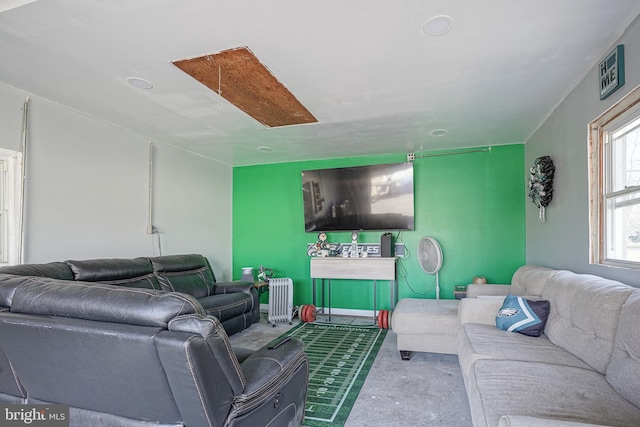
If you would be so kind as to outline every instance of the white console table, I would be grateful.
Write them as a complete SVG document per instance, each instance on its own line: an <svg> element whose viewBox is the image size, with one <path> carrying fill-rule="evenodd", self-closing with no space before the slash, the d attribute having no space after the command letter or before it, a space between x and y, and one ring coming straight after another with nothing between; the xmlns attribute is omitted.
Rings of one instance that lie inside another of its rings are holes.
<svg viewBox="0 0 640 427"><path fill-rule="evenodd" d="M329 322L331 319L331 279L342 279L373 280L374 323L376 321L377 313L376 296L377 280L386 280L390 281L390 302L392 310L395 306L397 293L396 270L396 257L376 257L358 258L336 257L312 257L310 264L310 274L313 284L313 304L316 305L316 279L321 279L322 283L322 305L323 311L325 306L324 299L324 280L328 280L328 308Z"/></svg>

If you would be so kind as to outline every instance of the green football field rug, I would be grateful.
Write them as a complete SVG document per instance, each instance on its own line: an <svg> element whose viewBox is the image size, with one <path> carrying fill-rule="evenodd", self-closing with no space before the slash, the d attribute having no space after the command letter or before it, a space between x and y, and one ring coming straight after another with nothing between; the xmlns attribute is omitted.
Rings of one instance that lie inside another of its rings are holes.
<svg viewBox="0 0 640 427"><path fill-rule="evenodd" d="M302 323L282 335L298 338L305 344L305 351L309 357L309 384L303 425L312 427L343 426L350 412L383 341L387 331L374 326L362 326L344 325L313 322L315 323Z"/></svg>

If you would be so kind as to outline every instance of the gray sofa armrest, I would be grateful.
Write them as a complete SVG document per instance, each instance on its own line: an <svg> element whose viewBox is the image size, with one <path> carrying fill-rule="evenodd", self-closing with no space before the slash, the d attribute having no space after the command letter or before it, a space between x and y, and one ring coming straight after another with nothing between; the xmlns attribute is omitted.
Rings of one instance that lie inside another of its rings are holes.
<svg viewBox="0 0 640 427"><path fill-rule="evenodd" d="M503 284L469 284L467 287L467 291L466 298L474 298L478 296L485 295L503 295L505 296L509 294L511 286Z"/></svg>
<svg viewBox="0 0 640 427"><path fill-rule="evenodd" d="M458 309L458 316L460 324L471 323L489 325L495 325L497 313L504 301L504 297L498 296L486 296L488 297L472 298L463 298L460 302Z"/></svg>
<svg viewBox="0 0 640 427"><path fill-rule="evenodd" d="M525 416L505 415L507 416L502 416L497 427L603 427L605 426L585 423L560 420L546 419Z"/></svg>

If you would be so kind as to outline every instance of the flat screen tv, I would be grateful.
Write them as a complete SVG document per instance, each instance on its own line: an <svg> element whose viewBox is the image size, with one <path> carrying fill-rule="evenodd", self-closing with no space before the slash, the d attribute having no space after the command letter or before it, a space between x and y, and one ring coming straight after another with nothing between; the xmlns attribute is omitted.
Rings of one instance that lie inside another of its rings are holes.
<svg viewBox="0 0 640 427"><path fill-rule="evenodd" d="M414 230L414 208L413 163L401 163L309 170L302 171L302 184L305 228L305 232L373 230Z"/></svg>

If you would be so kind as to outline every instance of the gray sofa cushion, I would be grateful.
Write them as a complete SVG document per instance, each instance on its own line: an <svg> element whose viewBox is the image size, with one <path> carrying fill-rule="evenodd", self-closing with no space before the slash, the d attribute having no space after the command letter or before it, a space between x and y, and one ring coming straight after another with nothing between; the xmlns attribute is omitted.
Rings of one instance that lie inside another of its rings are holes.
<svg viewBox="0 0 640 427"><path fill-rule="evenodd" d="M640 336L638 329L640 326L640 290L635 290L623 306L620 316L618 331L616 335L615 344L611 360L607 368L606 375L607 380L612 386L616 390L633 404L640 407Z"/></svg>
<svg viewBox="0 0 640 427"><path fill-rule="evenodd" d="M510 293L519 296L541 296L548 282L560 270L557 270L546 267L530 265L525 265L517 269L512 278Z"/></svg>
<svg viewBox="0 0 640 427"><path fill-rule="evenodd" d="M551 310L545 332L551 342L573 353L599 372L604 374L612 354L619 315L623 305L633 290L633 288L618 282L591 275L577 274L566 271L558 271L550 280L543 293L543 298L551 301Z"/></svg>
<svg viewBox="0 0 640 427"><path fill-rule="evenodd" d="M486 359L476 361L471 371L469 386L469 397L474 427L487 426L496 426L503 415L524 415L538 418L555 419L623 427L637 427L640 419L640 410L621 396L609 385L604 376L592 370L546 363Z"/></svg>
<svg viewBox="0 0 640 427"><path fill-rule="evenodd" d="M468 377L471 366L476 360L483 359L512 360L520 361L539 362L571 366L583 368L590 368L587 364L574 355L550 342L544 334L539 337L531 337L520 334L499 330L494 326L475 324L464 324L458 337L459 341L458 352L462 371L464 375Z"/></svg>

